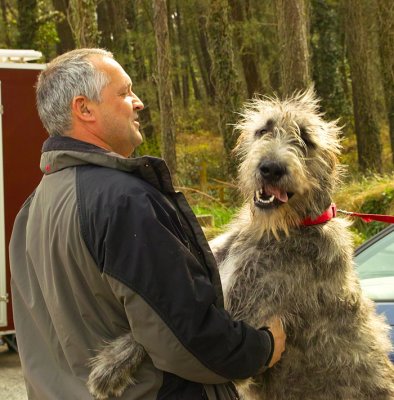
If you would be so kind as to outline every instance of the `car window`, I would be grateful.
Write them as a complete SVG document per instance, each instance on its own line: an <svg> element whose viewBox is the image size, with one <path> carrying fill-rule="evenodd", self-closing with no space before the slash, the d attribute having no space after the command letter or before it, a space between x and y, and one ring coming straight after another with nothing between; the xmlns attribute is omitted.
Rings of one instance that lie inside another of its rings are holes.
<svg viewBox="0 0 394 400"><path fill-rule="evenodd" d="M373 244L356 256L356 263L358 267L358 272L360 279L365 279L369 278L394 276L394 231L392 232Z"/></svg>
<svg viewBox="0 0 394 400"><path fill-rule="evenodd" d="M374 300L389 301L394 301L394 230L382 238L365 249L355 257L359 277L360 277L362 287L365 294Z"/></svg>

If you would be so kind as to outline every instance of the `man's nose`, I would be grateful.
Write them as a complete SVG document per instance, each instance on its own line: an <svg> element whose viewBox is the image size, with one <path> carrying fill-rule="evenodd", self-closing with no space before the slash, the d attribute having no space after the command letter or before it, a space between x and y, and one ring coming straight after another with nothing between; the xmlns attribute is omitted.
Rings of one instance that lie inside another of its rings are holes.
<svg viewBox="0 0 394 400"><path fill-rule="evenodd" d="M139 111L140 111L144 109L144 105L142 101L141 101L137 95L133 94L133 109Z"/></svg>

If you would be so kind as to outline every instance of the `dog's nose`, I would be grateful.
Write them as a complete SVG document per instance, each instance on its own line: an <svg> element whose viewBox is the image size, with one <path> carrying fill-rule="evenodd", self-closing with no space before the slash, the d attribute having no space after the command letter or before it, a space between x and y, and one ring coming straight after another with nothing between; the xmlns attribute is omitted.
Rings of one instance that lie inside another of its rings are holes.
<svg viewBox="0 0 394 400"><path fill-rule="evenodd" d="M265 180L271 182L275 182L277 181L288 172L286 166L281 163L273 161L264 161L260 163L259 167L261 175Z"/></svg>

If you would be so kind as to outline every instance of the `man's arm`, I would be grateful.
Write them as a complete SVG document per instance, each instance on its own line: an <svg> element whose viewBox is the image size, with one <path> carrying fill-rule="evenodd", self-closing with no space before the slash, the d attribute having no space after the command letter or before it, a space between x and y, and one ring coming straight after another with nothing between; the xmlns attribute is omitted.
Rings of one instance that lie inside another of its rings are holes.
<svg viewBox="0 0 394 400"><path fill-rule="evenodd" d="M189 250L184 238L174 224L173 210L162 204L153 193L146 189L146 184L138 184L120 193L113 192L120 186L111 185L100 194L96 191L93 198L87 191L81 201L81 223L87 245L98 266L103 273L109 276L114 293L123 304L135 339L143 345L157 367L185 378L206 383L218 383L229 380L246 378L256 373L269 362L272 347L270 335L265 331L257 331L244 323L232 321L227 312L215 306L216 295L206 270Z"/></svg>

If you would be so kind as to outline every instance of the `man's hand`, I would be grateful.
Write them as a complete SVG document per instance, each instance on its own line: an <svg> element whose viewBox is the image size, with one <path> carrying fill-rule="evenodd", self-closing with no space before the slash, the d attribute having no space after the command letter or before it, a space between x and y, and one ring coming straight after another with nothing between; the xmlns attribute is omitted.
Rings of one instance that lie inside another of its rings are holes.
<svg viewBox="0 0 394 400"><path fill-rule="evenodd" d="M271 360L268 366L270 368L277 362L280 360L281 356L285 349L286 334L285 334L282 323L280 319L275 317L275 318L271 319L267 325L274 338L274 352L272 356Z"/></svg>

